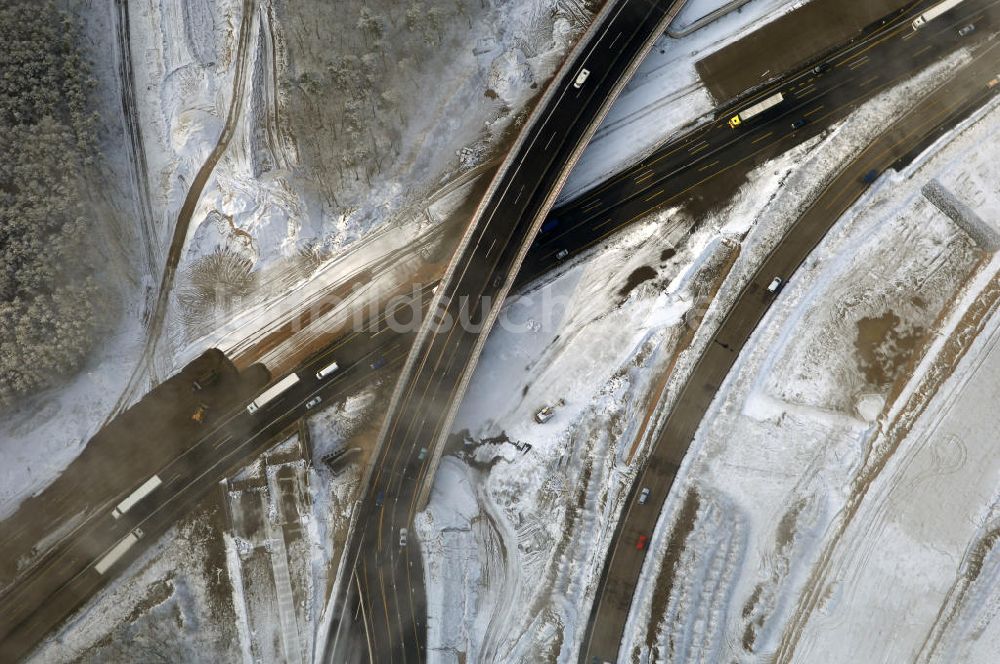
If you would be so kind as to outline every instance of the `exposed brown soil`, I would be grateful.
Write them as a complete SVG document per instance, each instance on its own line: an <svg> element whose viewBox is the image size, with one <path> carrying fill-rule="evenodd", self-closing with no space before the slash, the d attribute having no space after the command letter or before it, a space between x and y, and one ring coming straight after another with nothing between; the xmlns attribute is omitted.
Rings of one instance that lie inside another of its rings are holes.
<svg viewBox="0 0 1000 664"><path fill-rule="evenodd" d="M881 316L865 318L858 321L857 325L858 331L855 343L859 367L872 387L881 389L893 384L902 376L904 370L911 362L917 350L923 346L927 338L927 330L921 327L908 325L892 312L887 312Z"/></svg>

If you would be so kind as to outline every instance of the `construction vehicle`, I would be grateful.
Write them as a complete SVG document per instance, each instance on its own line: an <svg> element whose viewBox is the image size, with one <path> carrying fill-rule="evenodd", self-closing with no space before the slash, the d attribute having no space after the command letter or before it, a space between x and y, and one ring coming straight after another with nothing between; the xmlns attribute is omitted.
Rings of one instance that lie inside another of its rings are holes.
<svg viewBox="0 0 1000 664"><path fill-rule="evenodd" d="M555 413L554 407L550 406L545 406L537 411L534 416L535 421L540 424L544 424L552 418Z"/></svg>
<svg viewBox="0 0 1000 664"><path fill-rule="evenodd" d="M208 406L203 403L198 405L190 419L195 422L199 424L204 424L205 420L208 410Z"/></svg>

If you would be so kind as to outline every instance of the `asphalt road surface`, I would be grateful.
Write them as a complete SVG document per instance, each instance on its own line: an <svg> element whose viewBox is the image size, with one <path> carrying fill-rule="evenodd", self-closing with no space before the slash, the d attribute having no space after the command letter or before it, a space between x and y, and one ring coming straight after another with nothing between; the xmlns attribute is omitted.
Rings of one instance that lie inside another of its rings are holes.
<svg viewBox="0 0 1000 664"><path fill-rule="evenodd" d="M197 506L207 493L217 488L219 482L267 447L268 443L306 414L306 404L317 397L328 402L343 399L374 379L376 374L399 367L413 342L413 334L392 332L380 317L336 342L297 371L300 382L252 415L243 405L206 423L211 430L199 441L156 473L164 483L118 519L111 517L111 510L128 493L107 504L99 515L78 528L74 535L53 548L13 586L0 595L0 662L17 661L59 623L183 515ZM139 540L121 561L100 574L94 566L130 533L141 533ZM340 369L320 381L314 374L336 359ZM430 303L432 285L427 285L422 293L424 306Z"/></svg>
<svg viewBox="0 0 1000 664"><path fill-rule="evenodd" d="M864 44L856 44L831 58L834 68L819 77L806 73L790 77L778 87L789 91L787 104L733 133L724 118L669 145L648 160L554 214L559 226L539 236L517 281L524 284L559 262L560 251L578 252L655 208L681 200L732 176L736 185L755 161L765 159L800 142L909 71L927 65L958 44L953 27L975 20L981 28L994 19L991 13L975 19L976 9L996 4L967 0L964 12L912 34L886 27ZM30 648L130 559L99 575L92 564L137 527L144 535L129 555L136 555L229 474L305 413L305 403L318 394L326 402L344 397L379 371L401 365L413 342L413 335L377 327L339 339L299 372L303 382L252 417L241 407L209 424L212 431L159 473L166 483L121 520L102 516L80 527L78 535L53 550L15 586L0 596L0 660L13 659ZM404 548L399 545L399 528L410 527L418 488L430 481L425 442L439 437L444 414L476 335L451 333L435 335L423 351L423 379L408 392L408 407L396 417L393 441L377 460L379 471L359 513L364 548L354 547L358 570L339 635L344 657L366 658L368 639L378 637L392 651L380 651L379 657L405 657L407 641L411 661L422 661L424 635L422 570L414 536ZM530 231L531 209L538 209L551 182L538 174L566 157L571 137L538 133L526 145L546 158L522 158L523 172L514 173L504 189L509 206L494 205L446 301L454 313L462 303L456 295L501 292L517 258L513 239ZM613 86L596 65L582 89L565 82L558 101L568 110L548 116L559 127ZM602 37L611 49L621 49L626 30L607 29ZM316 381L314 372L336 358L342 369L324 381ZM791 119L812 112L809 125L796 131L789 127ZM380 634L370 629L348 634L351 624L379 625ZM611 55L596 48L584 56L602 62ZM480 321L483 314L474 301L468 317ZM622 27L636 26L640 4ZM666 478L672 466L664 461ZM374 505L381 492L383 506ZM423 295L430 302L429 284Z"/></svg>
<svg viewBox="0 0 1000 664"><path fill-rule="evenodd" d="M709 208L714 201L724 202L742 184L749 169L816 135L848 115L861 103L962 46L984 38L1000 15L995 0L967 0L957 9L914 33L909 22L926 6L926 2L821 61L831 68L821 74L812 73L813 64L719 114L716 122L708 123L671 142L646 159L572 201L552 211L524 261L517 283L525 285L545 273L565 250L569 256L596 245L625 226L668 206L692 204ZM786 101L734 130L728 126L728 118L753 103L782 91ZM974 22L978 28L969 38L958 37L957 27ZM796 130L791 123L807 122Z"/></svg>
<svg viewBox="0 0 1000 664"><path fill-rule="evenodd" d="M986 87L1000 65L1000 47L991 46L969 67L960 71L946 87L939 89L894 124L850 164L846 165L770 254L737 299L695 367L664 424L648 460L635 482L625 503L625 512L614 534L586 631L580 661L586 663L617 660L626 622L647 551L638 545L639 537L651 535L681 463L710 404L736 360L738 354L776 297L766 290L774 277L787 281L844 212L867 190L867 174L881 171L912 156L912 149L989 100L997 89ZM643 487L651 490L647 502L641 505L636 500ZM978 3L969 2L966 11L974 14ZM922 35L906 40L915 46ZM901 40L910 33L900 33L895 38ZM963 21L972 21L968 13Z"/></svg>
<svg viewBox="0 0 1000 664"><path fill-rule="evenodd" d="M412 536L403 544L403 531L411 529L421 495L429 488L453 414L489 330L544 213L567 170L625 80L626 75L657 37L676 1L620 0L606 10L604 19L551 88L554 92L513 152L476 219L471 233L458 251L441 286L431 320L418 337L398 385L383 428L371 476L346 552L347 570L333 604L332 627L324 660L338 663L351 661L422 662L426 654L425 596L418 542ZM585 80L579 72L590 71Z"/></svg>

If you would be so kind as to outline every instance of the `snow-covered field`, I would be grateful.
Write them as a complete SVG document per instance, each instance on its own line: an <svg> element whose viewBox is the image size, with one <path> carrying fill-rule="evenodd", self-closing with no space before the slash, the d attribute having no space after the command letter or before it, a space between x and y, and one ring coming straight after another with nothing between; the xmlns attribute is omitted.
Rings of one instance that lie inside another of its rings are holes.
<svg viewBox="0 0 1000 664"><path fill-rule="evenodd" d="M237 624L230 595L225 552L220 532L221 518L218 507L201 511L171 529L150 549L131 565L121 581L104 588L90 602L37 648L30 660L41 664L86 661L128 662L205 662L207 653L222 653L223 657L214 661L234 660L230 653L239 651Z"/></svg>
<svg viewBox="0 0 1000 664"><path fill-rule="evenodd" d="M145 0L133 9L133 49L136 54L144 132L158 207L166 228L172 229L184 197L200 176L208 178L188 227L178 286L184 289L201 259L222 247L248 259L256 276L240 296L243 309L251 308L259 297L287 290L294 276L325 268L324 260L342 256L353 244L393 222L412 224L430 192L495 155L514 119L525 111L559 64L563 52L585 24L566 10L575 3L538 0L510 3L460 1L452 5L402 12L391 3L243 3L236 0L199 0L186 9L160 0ZM185 328L175 317L170 339L183 346ZM327 32L348 30L333 41ZM210 155L217 143L225 148L219 155ZM199 312L188 307L186 323Z"/></svg>
<svg viewBox="0 0 1000 664"><path fill-rule="evenodd" d="M317 0L312 23L294 19L313 11L299 3L228 0L143 0L129 3L131 51L138 113L148 169L153 225L148 229L134 210L118 75L114 4L80 0L73 7L84 19L97 82L97 104L104 122L102 144L109 161L107 205L118 205L125 227L113 236L133 262L116 268L126 293L121 313L81 374L64 387L40 396L0 423L4 460L0 474L0 515L12 513L23 498L42 489L75 458L90 435L119 407L135 401L156 376L141 374L129 380L143 349L151 295L162 275L141 268L143 247L148 245L160 269L184 201L202 172L206 179L188 229L174 290L197 299L201 292L191 284L191 267L221 247L250 260L255 274L247 291L224 284L206 289L226 306L188 311L183 305L170 308L165 343L159 343L152 373L166 376L211 345L237 351L316 295L349 281L375 263L389 264L364 288L365 303L411 279L414 271L401 257L408 243L423 236L425 244L442 240L431 225L449 210L429 194L452 195L448 184L494 156L512 122L528 107L588 19L572 1L532 0L514 3L462 2L433 13L436 34L411 37L420 44L401 48L454 54L414 61L376 92L406 96L392 117L399 130L386 154L368 154L385 162L371 177L341 178L336 164L313 163L300 157L298 145L317 142L315 127L290 125L289 96L306 94L292 79L332 67L329 35L317 28L322 17L333 31L343 19L336 4ZM338 204L329 203L317 191L316 181L340 182ZM405 19L389 4L368 3L367 8L397 23ZM339 44L346 51L363 37L353 24ZM209 158L222 137L229 140L213 168ZM336 97L342 90L331 81L321 91ZM247 44L241 49L240 38L248 24ZM416 251L408 263L419 263L424 255ZM439 39L437 50L422 42ZM263 149L260 138L273 132Z"/></svg>
<svg viewBox="0 0 1000 664"><path fill-rule="evenodd" d="M967 185L952 190L968 205L985 212L998 203L996 188L970 190L968 182L992 177L1000 136L1000 109L994 104L948 138L950 144L900 174L890 174L842 220L790 285L754 336L706 418L653 542L658 557L669 540L675 547L672 591L660 615L650 616L652 584L633 618L628 650L683 661L994 661L1000 642L986 627L993 612L986 597L996 590L990 559L997 472L992 446L996 424L985 404L997 391L994 344L1000 320L994 315L961 365L948 341L973 339L962 315L977 301L989 301L1000 262L978 252L968 236L921 197L921 187L931 179ZM685 541L670 540L668 528L692 498L698 506L693 528ZM655 641L648 642L649 620L655 622ZM922 398L934 398L923 412Z"/></svg>

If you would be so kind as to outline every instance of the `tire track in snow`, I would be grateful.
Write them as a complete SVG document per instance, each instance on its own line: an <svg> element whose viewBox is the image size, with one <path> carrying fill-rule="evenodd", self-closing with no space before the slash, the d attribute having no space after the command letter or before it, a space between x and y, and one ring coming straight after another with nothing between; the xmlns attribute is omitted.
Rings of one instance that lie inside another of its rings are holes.
<svg viewBox="0 0 1000 664"><path fill-rule="evenodd" d="M154 310L151 316L143 352L122 394L102 425L105 425L125 408L142 384L147 374L155 381L153 361L157 344L162 336L163 326L177 269L193 215L203 191L235 133L237 122L242 114L245 92L245 83L252 23L256 13L253 0L244 0L234 77L232 98L225 124L216 145L194 178L177 217L170 247L163 270Z"/></svg>

